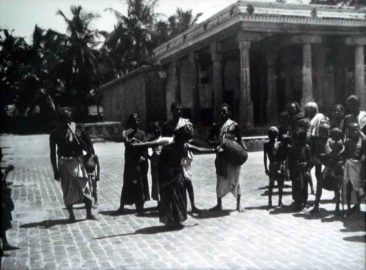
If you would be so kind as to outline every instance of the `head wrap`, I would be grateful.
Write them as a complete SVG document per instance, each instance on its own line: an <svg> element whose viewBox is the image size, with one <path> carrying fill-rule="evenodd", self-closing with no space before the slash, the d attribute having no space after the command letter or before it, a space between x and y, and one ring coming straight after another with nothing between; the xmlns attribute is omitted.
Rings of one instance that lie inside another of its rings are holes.
<svg viewBox="0 0 366 270"><path fill-rule="evenodd" d="M318 107L317 103L313 102L308 102L307 104L306 102L305 108L313 108L316 112L317 114L318 112Z"/></svg>

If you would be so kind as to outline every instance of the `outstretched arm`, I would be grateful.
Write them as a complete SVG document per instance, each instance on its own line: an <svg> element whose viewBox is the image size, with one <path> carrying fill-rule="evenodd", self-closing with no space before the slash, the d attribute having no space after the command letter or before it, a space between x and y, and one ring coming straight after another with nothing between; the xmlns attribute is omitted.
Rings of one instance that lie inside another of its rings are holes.
<svg viewBox="0 0 366 270"><path fill-rule="evenodd" d="M210 148L200 147L190 144L188 144L188 149L194 153L195 154L209 154L214 153L216 152L215 148Z"/></svg>
<svg viewBox="0 0 366 270"><path fill-rule="evenodd" d="M146 142L140 142L132 143L132 146L136 147L149 148L159 146L164 146L169 144L173 142L173 138L171 137L161 137L157 139L152 141Z"/></svg>

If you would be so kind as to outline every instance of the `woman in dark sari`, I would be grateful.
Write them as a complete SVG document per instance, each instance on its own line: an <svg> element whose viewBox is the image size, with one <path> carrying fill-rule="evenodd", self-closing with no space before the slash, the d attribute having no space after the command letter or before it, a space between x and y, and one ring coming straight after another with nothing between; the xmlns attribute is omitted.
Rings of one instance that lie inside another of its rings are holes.
<svg viewBox="0 0 366 270"><path fill-rule="evenodd" d="M137 113L132 113L129 117L127 123L127 128L123 131L122 136L125 143L125 160L122 191L121 193L120 206L116 213L124 213L124 205L130 205L135 204L137 212L139 215L143 214L143 210L144 202L150 199L147 177L148 168L147 151L146 149L132 147L131 143L136 142L145 142L146 140L145 132L139 129L139 117Z"/></svg>
<svg viewBox="0 0 366 270"><path fill-rule="evenodd" d="M193 146L187 143L192 137L193 128L191 123L188 121L182 121L181 126L176 129L174 133L174 142L162 148L158 168L160 193L161 203L160 201L159 214L160 222L164 223L166 226L177 227L183 226L180 224L187 219L187 204L185 180L191 174L190 169L190 163L192 160L189 153L192 151L202 153L213 153L215 149L206 149Z"/></svg>

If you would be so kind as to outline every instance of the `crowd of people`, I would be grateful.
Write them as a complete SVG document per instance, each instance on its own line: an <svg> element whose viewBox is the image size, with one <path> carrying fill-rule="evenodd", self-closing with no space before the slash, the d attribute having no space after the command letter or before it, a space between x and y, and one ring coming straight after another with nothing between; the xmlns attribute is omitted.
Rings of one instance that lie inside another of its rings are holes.
<svg viewBox="0 0 366 270"><path fill-rule="evenodd" d="M193 138L193 125L189 119L182 117L182 106L176 102L171 105L172 118L164 123L154 122L151 133L145 133L139 126L140 119L137 113L131 113L122 134L122 139L125 145L125 158L120 205L115 214L123 214L127 205L135 205L138 216L144 214L144 203L150 199L148 175L150 161L152 185L152 199L157 201L160 221L168 226L180 226L187 216L187 193L191 206L192 213L199 213L203 211L196 207L192 180L192 165L194 154L202 154L215 153L216 185L217 204L209 211L219 211L223 209L222 198L229 193L233 194L237 200L236 211L242 211L241 203L240 174L241 165L246 162L248 154L240 132L240 125L231 118L231 106L223 103L219 111L220 118L209 130L206 147L199 146ZM334 191L336 206L335 215L341 214L340 205L347 204L349 214L360 210L360 202L364 195L365 182L366 130L366 112L360 110L360 99L353 95L346 100L346 107L337 103L329 115L320 114L316 102L306 103L302 109L297 102L291 102L286 106L286 111L280 114L278 126L271 126L268 131L268 141L264 145L264 164L265 172L269 177L268 208L272 208L272 197L274 185L278 183L279 195L278 206L283 207L282 199L284 180L292 180L292 207L296 212L305 208L308 202L308 187L315 196L315 204L310 213L314 214L319 213L319 205L323 189ZM50 135L51 158L56 180L60 180L64 195L64 201L70 215L70 222L76 221L71 208L74 203L85 202L88 219L95 219L91 213L93 196L96 201L96 184L99 179L99 169L98 160L89 137L83 130L77 128L71 120L71 113L66 110L63 114L63 123ZM93 160L98 172L92 178L93 166L86 171L85 160ZM316 187L314 190L311 172L313 168L316 180ZM56 165L56 145L59 161Z"/></svg>
<svg viewBox="0 0 366 270"><path fill-rule="evenodd" d="M187 192L193 214L202 212L195 204L191 165L194 154L216 153L215 166L217 178L216 184L217 203L210 211L222 211L222 197L231 192L237 200L236 210L241 211L241 194L239 177L241 165L247 160L247 150L241 136L239 124L231 119L231 107L227 104L222 104L220 111L221 119L211 127L207 141L211 147L200 147L193 142L193 125L188 118L182 118L182 107L178 102L171 105L172 118L161 125L157 122L153 124L152 136L147 134L139 128L139 114L133 113L129 116L126 126L122 133L122 138L125 145L125 159L120 206L115 214L123 213L126 205L135 205L138 215L144 215L144 202L150 200L148 177L149 159L151 164L152 198L158 202L160 221L169 226L176 226L186 219L187 209ZM278 205L283 207L282 198L284 182L287 178L292 181L292 194L294 210L301 210L306 206L308 199L308 185L315 196L315 206L310 213L318 213L323 187L335 192L336 214L340 214L340 201L347 203L349 213L354 202L353 209L358 210L364 191L366 113L360 110L360 102L358 97L352 95L347 99L346 108L337 103L329 117L320 113L315 102L306 103L302 111L298 103L292 102L287 105L286 111L280 115L279 127L271 126L268 132L269 141L264 144L264 162L265 172L269 177L268 207L272 207L272 194L275 181L278 181L279 195ZM99 162L89 137L83 130L77 128L71 117L70 111L66 110L63 114L63 123L50 135L51 158L56 180L60 180L64 195L64 201L70 215L70 222L76 221L71 208L73 204L84 202L87 210L87 218L95 219L91 213L92 205L92 197L97 200L96 184L99 179ZM92 178L93 166L85 166L85 160L94 162L98 172ZM311 169L315 168L316 192L314 192ZM56 145L59 160L56 162ZM148 147L153 149L149 155Z"/></svg>
<svg viewBox="0 0 366 270"><path fill-rule="evenodd" d="M272 207L272 191L276 180L279 188L279 198L278 205L282 207L282 198L284 181L288 179L292 181L292 194L294 210L302 210L308 202L308 187L314 192L312 177L310 171L314 168L316 181L315 204L310 213L315 214L319 213L319 206L323 188L334 192L336 205L335 214L340 215L340 203L347 205L347 216L356 211L360 211L360 201L365 197L366 141L366 112L360 110L360 99L352 94L346 101L346 109L340 104L335 105L330 115L326 116L318 111L318 105L314 102L306 103L303 112L298 103L294 102L288 104L286 112L281 114L280 125L270 127L268 131L269 141L264 144L264 163L265 171L269 178L268 207Z"/></svg>
<svg viewBox="0 0 366 270"><path fill-rule="evenodd" d="M151 199L148 182L149 160L152 183L152 199L157 201L160 222L169 227L180 227L182 222L187 219L187 192L191 205L192 213L200 214L201 210L195 204L192 169L194 154L216 154L214 165L216 172L216 205L207 211L219 211L223 209L222 198L231 192L236 198L236 211L242 211L241 201L240 174L241 167L248 158L247 148L242 139L239 123L231 119L231 107L227 104L222 104L219 112L220 118L209 130L206 147L200 146L193 138L194 128L190 120L182 116L182 106L178 103L172 103L171 108L172 118L162 124L155 122L149 135L139 128L139 116L136 112L131 114L122 133L122 138L125 145L125 158L122 188L119 207L115 214L123 214L127 205L135 205L138 216L144 214L144 203ZM365 196L366 144L366 112L360 110L360 98L352 94L346 101L346 106L337 103L329 115L321 114L315 101L305 104L303 110L297 102L291 102L286 106L286 111L280 114L278 126L271 126L268 131L268 140L264 145L264 169L269 178L268 208L273 207L272 202L273 189L276 181L279 189L278 207L283 207L282 199L284 182L289 179L292 183L292 206L294 211L299 211L305 208L308 202L308 187L315 196L315 202L310 214L318 214L323 189L334 191L336 204L335 215L341 215L340 204L347 205L347 216L360 210L360 203ZM60 122L50 135L50 157L55 180L60 181L65 205L69 214L69 222L75 222L73 204L85 203L87 219L96 219L92 213L93 205L98 203L98 185L100 173L99 161L89 136L85 131L73 122L71 110L66 108L60 111ZM9 184L6 180L7 174L15 168L9 165L1 174L1 200L2 218L1 227L2 249L14 249L7 241L5 232L11 227L11 212L14 208ZM314 167L317 188L314 191L311 171Z"/></svg>

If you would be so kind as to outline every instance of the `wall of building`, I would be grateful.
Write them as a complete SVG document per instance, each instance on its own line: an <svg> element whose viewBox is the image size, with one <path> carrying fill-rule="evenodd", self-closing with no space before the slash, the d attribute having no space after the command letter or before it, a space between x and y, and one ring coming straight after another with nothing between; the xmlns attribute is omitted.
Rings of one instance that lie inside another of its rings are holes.
<svg viewBox="0 0 366 270"><path fill-rule="evenodd" d="M165 101L164 84L163 79L160 78L156 69L150 68L143 68L131 73L127 76L113 81L101 87L98 91L102 91L102 103L104 110L104 121L118 121L122 122L122 126L124 126L129 115L134 112L138 113L140 116L140 127L147 128L150 121L165 121Z"/></svg>

